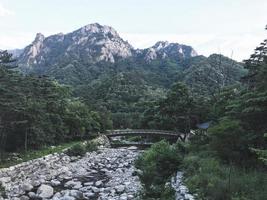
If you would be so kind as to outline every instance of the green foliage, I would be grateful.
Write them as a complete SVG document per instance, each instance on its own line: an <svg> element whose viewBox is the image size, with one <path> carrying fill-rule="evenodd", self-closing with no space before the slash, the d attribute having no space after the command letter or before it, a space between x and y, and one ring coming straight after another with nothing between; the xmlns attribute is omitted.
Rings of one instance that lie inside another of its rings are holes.
<svg viewBox="0 0 267 200"><path fill-rule="evenodd" d="M209 129L209 134L211 138L210 141L210 145L211 149L215 151L220 158L230 163L230 162L241 163L247 159L251 154L248 148L249 144L250 144L248 133L244 130L242 128L239 121L238 121L231 119L226 119L228 118L221 120L219 124Z"/></svg>
<svg viewBox="0 0 267 200"><path fill-rule="evenodd" d="M145 192L145 196L148 198L156 198L161 196L164 192L165 184L170 178L179 168L182 160L182 156L179 150L178 146L173 146L164 141L156 143L148 150L143 153L136 161L136 167L143 171L140 175L140 179L144 186Z"/></svg>
<svg viewBox="0 0 267 200"><path fill-rule="evenodd" d="M95 141L91 140L92 141L87 141L85 145L85 150L88 152L97 151L98 149L98 145Z"/></svg>
<svg viewBox="0 0 267 200"><path fill-rule="evenodd" d="M8 157L10 159L4 160L0 163L0 168L6 168L17 164L31 160L45 156L49 154L58 153L60 153L76 144L81 143L77 141L76 141L74 142L63 143L57 146L44 147L40 149L36 150L29 150L26 152L21 152L17 153L20 154L17 156L21 159L13 159L11 158L13 157L9 156L10 153L5 153L8 154L4 157Z"/></svg>
<svg viewBox="0 0 267 200"><path fill-rule="evenodd" d="M30 149L37 149L47 145L56 145L63 142L80 139L89 138L92 132L97 132L102 131L105 127L99 113L92 110L84 103L80 99L72 97L71 91L68 87L60 85L56 82L46 77L24 76L8 69L13 62L8 54L0 52L0 128L0 156L2 160L5 151L18 151L23 149L26 151ZM108 114L105 119L108 121Z"/></svg>
<svg viewBox="0 0 267 200"><path fill-rule="evenodd" d="M66 154L70 156L81 156L85 155L86 151L85 146L82 144L77 144L73 146L66 151Z"/></svg>
<svg viewBox="0 0 267 200"><path fill-rule="evenodd" d="M265 189L267 184L267 176L265 172L261 170L247 170L237 167L231 165L229 166L221 164L218 159L206 155L204 156L200 154L196 153L190 153L184 160L184 169L186 178L185 181L191 192L198 194L198 199L209 200L223 200L227 199L250 200L260 200L265 198L267 194Z"/></svg>
<svg viewBox="0 0 267 200"><path fill-rule="evenodd" d="M142 119L142 126L146 128L169 130L173 130L184 133L184 138L189 134L191 129L196 129L196 124L202 121L206 120L209 113L210 108L207 100L201 97L195 97L191 92L187 86L182 83L176 82L168 92L165 98L147 104L147 108L144 112Z"/></svg>
<svg viewBox="0 0 267 200"><path fill-rule="evenodd" d="M98 145L96 141L94 140L90 140L83 143L78 143L74 145L67 149L66 154L70 156L84 156L86 152L88 152L97 151L98 149Z"/></svg>

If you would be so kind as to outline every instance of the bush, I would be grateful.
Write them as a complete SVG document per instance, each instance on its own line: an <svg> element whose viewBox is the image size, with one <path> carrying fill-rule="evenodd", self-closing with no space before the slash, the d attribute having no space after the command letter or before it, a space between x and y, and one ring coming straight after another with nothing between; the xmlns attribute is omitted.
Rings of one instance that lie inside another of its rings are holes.
<svg viewBox="0 0 267 200"><path fill-rule="evenodd" d="M66 154L70 156L83 156L86 152L84 145L78 144L76 144L70 148L66 151Z"/></svg>
<svg viewBox="0 0 267 200"><path fill-rule="evenodd" d="M86 143L85 148L86 152L88 152L97 151L98 149L98 144L94 141L89 141L87 142Z"/></svg>
<svg viewBox="0 0 267 200"><path fill-rule="evenodd" d="M213 200L224 200L228 199L237 200L260 200L264 199L267 195L266 187L267 185L267 174L262 171L258 170L246 170L235 166L225 165L221 164L218 159L207 156L203 157L198 154L191 154L184 159L185 181L191 192L198 194L198 199Z"/></svg>
<svg viewBox="0 0 267 200"><path fill-rule="evenodd" d="M168 144L165 140L160 142L156 143L149 149L142 154L136 161L136 167L142 170L143 173L139 175L140 179L144 186L145 192L145 196L159 198L164 192L165 184L174 173L178 170L182 160L182 157L177 147L180 145L176 145L178 146Z"/></svg>
<svg viewBox="0 0 267 200"><path fill-rule="evenodd" d="M241 126L239 121L228 119L223 119L219 124L209 129L209 133L211 137L210 146L212 151L213 149L221 159L228 162L242 163L243 161L247 162L247 159L252 155L248 147L249 147L249 135L245 132Z"/></svg>

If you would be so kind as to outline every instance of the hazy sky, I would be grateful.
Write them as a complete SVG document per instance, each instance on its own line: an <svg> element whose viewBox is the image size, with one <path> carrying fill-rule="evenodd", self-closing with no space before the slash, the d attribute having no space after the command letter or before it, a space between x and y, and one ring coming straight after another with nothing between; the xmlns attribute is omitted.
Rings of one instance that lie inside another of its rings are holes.
<svg viewBox="0 0 267 200"><path fill-rule="evenodd" d="M101 24L111 26L116 29L123 38L129 41L135 48L143 48L151 46L158 40L167 40L171 42L177 42L193 46L199 54L208 55L212 53L222 53L230 57L233 51L233 59L240 60L247 58L253 51L253 50L262 40L267 38L267 31L263 30L267 22L267 0L0 0L0 49L6 49L21 48L31 43L37 32L41 32L46 36L60 32L67 33L88 24L97 22Z"/></svg>

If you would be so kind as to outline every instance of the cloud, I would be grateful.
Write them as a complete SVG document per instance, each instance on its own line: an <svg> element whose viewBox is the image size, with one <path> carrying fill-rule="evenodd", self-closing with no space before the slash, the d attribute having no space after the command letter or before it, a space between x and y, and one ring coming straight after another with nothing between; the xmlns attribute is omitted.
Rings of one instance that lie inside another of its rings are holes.
<svg viewBox="0 0 267 200"><path fill-rule="evenodd" d="M2 5L0 3L0 17L6 17L4 16L14 15L15 14L14 11L10 10L6 8Z"/></svg>
<svg viewBox="0 0 267 200"><path fill-rule="evenodd" d="M121 36L136 48L145 48L149 47L153 45L158 41L164 41L175 42L192 46L198 53L198 54L208 56L213 53L220 53L226 56L231 57L236 60L241 61L248 58L251 54L255 48L257 46L265 39L266 35L262 33L263 34L246 34L224 35L198 34L140 34L122 33Z"/></svg>

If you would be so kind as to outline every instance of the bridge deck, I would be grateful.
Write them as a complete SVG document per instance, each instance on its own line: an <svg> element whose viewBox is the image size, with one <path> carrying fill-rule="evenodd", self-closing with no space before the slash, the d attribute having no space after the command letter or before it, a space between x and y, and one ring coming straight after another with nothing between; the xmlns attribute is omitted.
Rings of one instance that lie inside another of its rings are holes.
<svg viewBox="0 0 267 200"><path fill-rule="evenodd" d="M181 137L182 133L178 133L170 131L158 130L112 130L108 131L107 137L111 137L124 136L130 135L141 136L148 136L146 135L153 136L165 137L172 138L177 138Z"/></svg>

